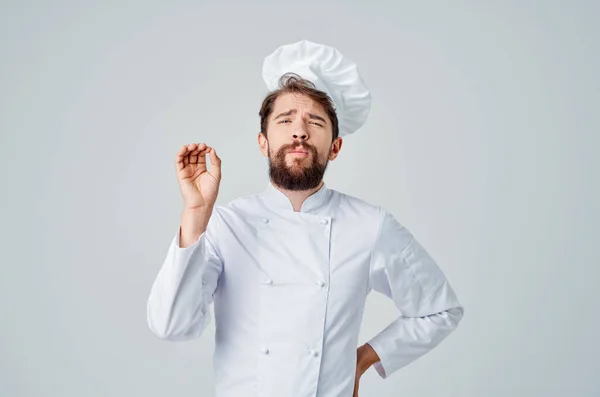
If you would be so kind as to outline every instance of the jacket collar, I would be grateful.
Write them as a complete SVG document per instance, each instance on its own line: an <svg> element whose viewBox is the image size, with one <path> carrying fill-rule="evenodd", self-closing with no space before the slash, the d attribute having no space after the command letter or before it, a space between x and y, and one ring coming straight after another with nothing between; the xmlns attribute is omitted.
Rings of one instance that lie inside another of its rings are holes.
<svg viewBox="0 0 600 397"><path fill-rule="evenodd" d="M277 208L294 212L293 207L288 197L282 192L275 187L270 180L264 194L269 206L277 207ZM310 212L316 210L327 202L330 197L331 191L324 182L320 189L306 198L301 207L300 212Z"/></svg>

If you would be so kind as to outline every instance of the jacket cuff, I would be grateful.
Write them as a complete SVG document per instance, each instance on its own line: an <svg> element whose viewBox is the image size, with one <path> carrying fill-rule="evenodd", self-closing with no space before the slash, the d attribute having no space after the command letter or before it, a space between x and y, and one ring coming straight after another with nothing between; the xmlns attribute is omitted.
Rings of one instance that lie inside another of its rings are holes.
<svg viewBox="0 0 600 397"><path fill-rule="evenodd" d="M389 360L385 353L385 349L380 345L376 336L368 342L367 342L373 349L376 352L380 359L380 361L374 363L373 366L378 374L382 379L386 379L388 374L387 375L386 368L388 365Z"/></svg>

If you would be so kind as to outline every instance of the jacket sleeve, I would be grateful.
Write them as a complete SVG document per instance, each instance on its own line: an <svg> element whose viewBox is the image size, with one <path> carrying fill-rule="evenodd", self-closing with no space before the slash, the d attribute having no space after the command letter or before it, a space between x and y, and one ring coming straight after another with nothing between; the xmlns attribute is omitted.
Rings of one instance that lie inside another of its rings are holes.
<svg viewBox="0 0 600 397"><path fill-rule="evenodd" d="M153 283L147 303L147 321L150 329L159 338L172 341L184 341L198 338L202 333L210 321L210 306L213 301L219 278L223 268L223 264L211 240L213 224L214 211L206 231L200 235L195 243L185 248L180 248L180 226L171 242L165 259Z"/></svg>
<svg viewBox="0 0 600 397"><path fill-rule="evenodd" d="M390 297L400 313L399 317L368 342L381 360L373 365L383 379L430 351L454 330L462 318L464 310L443 272L432 258L409 231L403 226L388 212L383 209L378 234L372 254L369 282L370 288Z"/></svg>

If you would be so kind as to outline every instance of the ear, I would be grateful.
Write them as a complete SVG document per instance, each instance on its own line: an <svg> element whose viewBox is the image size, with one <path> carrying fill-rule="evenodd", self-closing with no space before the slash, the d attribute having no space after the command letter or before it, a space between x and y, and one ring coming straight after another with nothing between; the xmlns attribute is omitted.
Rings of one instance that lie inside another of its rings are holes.
<svg viewBox="0 0 600 397"><path fill-rule="evenodd" d="M338 155L341 150L342 145L343 141L341 137L337 137L332 144L332 147L331 152L329 155L329 160L331 161L335 159Z"/></svg>
<svg viewBox="0 0 600 397"><path fill-rule="evenodd" d="M259 148L264 157L268 157L268 150L269 148L268 141L264 133L260 132L258 134L258 142Z"/></svg>

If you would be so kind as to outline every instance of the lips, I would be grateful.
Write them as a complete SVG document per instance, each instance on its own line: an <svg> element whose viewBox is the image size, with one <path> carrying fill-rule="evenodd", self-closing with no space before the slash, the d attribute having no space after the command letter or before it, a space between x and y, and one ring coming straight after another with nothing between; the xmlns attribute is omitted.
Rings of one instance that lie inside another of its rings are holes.
<svg viewBox="0 0 600 397"><path fill-rule="evenodd" d="M309 154L309 151L303 148L299 147L298 147L289 151L289 153L305 154Z"/></svg>

